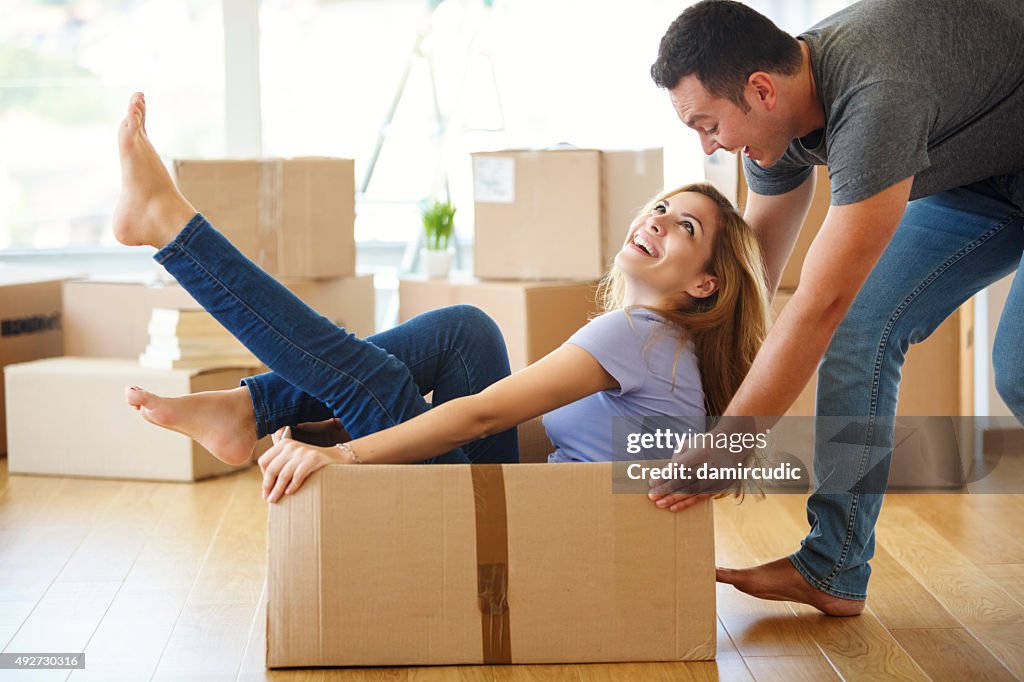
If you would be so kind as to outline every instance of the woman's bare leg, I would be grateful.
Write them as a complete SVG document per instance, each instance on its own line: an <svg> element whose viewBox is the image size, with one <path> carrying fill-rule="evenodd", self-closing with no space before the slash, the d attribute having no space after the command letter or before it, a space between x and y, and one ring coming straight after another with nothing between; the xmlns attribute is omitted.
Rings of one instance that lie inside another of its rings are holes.
<svg viewBox="0 0 1024 682"><path fill-rule="evenodd" d="M122 173L122 188L113 218L113 232L120 243L132 246L145 245L163 248L196 213L194 207L180 194L148 138L145 128L145 101L142 93L136 93L130 100L128 112L118 131L118 139Z"/></svg>

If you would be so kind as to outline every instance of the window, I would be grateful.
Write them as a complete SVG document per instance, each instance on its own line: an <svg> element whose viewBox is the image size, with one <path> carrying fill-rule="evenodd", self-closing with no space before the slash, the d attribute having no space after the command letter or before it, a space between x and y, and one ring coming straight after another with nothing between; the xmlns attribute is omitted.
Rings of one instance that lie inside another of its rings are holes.
<svg viewBox="0 0 1024 682"><path fill-rule="evenodd" d="M5 0L4 20L0 23L0 249L90 246L114 243L108 225L119 187L119 169L115 143L116 127L132 90L144 90L156 110L148 125L162 153L172 156L217 156L223 154L223 29L219 2L212 0Z"/></svg>
<svg viewBox="0 0 1024 682"><path fill-rule="evenodd" d="M224 4L235 12L259 14L259 82L242 86L243 95L262 102L251 120L264 155L333 155L355 158L358 185L367 177L382 124L397 93L402 95L365 194L359 197L356 239L407 243L419 232L418 201L443 193L445 177L456 205L458 234L466 239L472 231L472 188L469 151L567 143L593 147L665 146L666 180L674 184L701 178L701 155L697 139L678 123L664 93L653 86L648 74L661 35L683 6L676 0L651 0L598 4L577 0L98 0L5 0L0 30L0 250L112 245L109 223L120 180L114 132L131 91L144 89L154 112L147 126L161 152L168 157L218 157L226 155L225 100L229 95L239 116L255 108L225 88ZM847 0L750 0L789 31L797 31L845 5ZM255 48L232 49L229 67L254 58ZM451 117L448 137L439 136L433 84L441 117ZM226 73L256 73L245 64ZM410 69L405 88L399 88L407 65ZM412 52L422 34L420 57Z"/></svg>

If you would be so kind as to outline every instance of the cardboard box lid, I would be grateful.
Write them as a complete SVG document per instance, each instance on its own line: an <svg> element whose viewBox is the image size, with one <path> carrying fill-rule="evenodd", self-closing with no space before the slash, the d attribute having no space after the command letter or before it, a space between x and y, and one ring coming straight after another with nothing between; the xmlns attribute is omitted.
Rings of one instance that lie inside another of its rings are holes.
<svg viewBox="0 0 1024 682"><path fill-rule="evenodd" d="M706 501L684 514L665 514L644 496L611 493L611 463L563 465L328 466L309 479L300 491L270 508L269 539L267 662L269 666L454 664L492 661L504 651L514 663L712 659L715 651L715 598L712 506ZM482 587L487 577L507 576L507 601L479 598L495 592Z"/></svg>

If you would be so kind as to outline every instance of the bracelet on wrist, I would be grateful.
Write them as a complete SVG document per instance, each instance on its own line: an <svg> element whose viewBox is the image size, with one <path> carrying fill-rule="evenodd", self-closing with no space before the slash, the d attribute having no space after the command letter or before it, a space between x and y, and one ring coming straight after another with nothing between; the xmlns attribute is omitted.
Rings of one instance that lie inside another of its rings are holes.
<svg viewBox="0 0 1024 682"><path fill-rule="evenodd" d="M336 447L341 450L346 460L346 463L355 464L362 464L363 462L347 442L346 442L336 444Z"/></svg>

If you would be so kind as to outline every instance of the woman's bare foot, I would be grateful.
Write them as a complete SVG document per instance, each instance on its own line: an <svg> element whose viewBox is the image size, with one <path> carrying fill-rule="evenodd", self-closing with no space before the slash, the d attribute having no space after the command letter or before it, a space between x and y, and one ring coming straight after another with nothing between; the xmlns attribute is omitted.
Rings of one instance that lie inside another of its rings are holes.
<svg viewBox="0 0 1024 682"><path fill-rule="evenodd" d="M186 435L198 442L220 460L232 465L240 465L249 461L257 441L256 423L248 388L242 387L228 390L203 392L177 397L165 398L136 387L129 387L125 392L128 403L142 414L147 421L157 425Z"/></svg>
<svg viewBox="0 0 1024 682"><path fill-rule="evenodd" d="M796 569L788 558L784 557L771 562L747 569L737 569L717 568L716 577L718 582L731 584L743 592L762 599L797 602L810 605L828 615L837 616L852 616L861 614L865 601L844 599L830 595L813 587Z"/></svg>
<svg viewBox="0 0 1024 682"><path fill-rule="evenodd" d="M195 210L177 189L148 138L145 128L146 109L143 93L135 93L130 100L127 115L119 127L118 140L122 174L122 188L113 218L113 232L119 242L130 246L147 245L161 248L174 238L195 214Z"/></svg>

